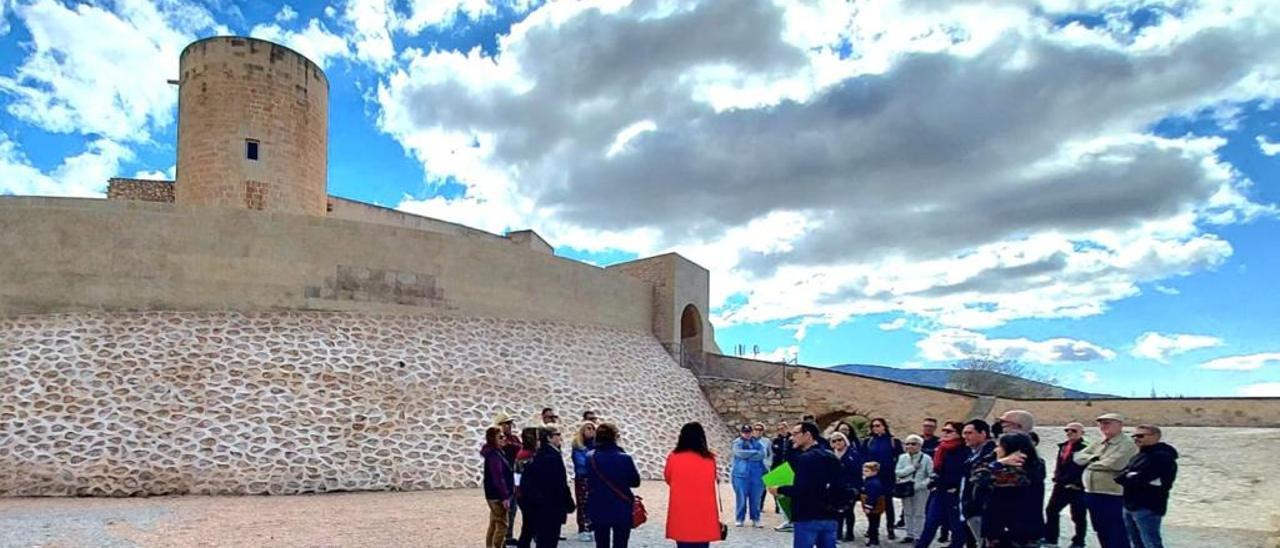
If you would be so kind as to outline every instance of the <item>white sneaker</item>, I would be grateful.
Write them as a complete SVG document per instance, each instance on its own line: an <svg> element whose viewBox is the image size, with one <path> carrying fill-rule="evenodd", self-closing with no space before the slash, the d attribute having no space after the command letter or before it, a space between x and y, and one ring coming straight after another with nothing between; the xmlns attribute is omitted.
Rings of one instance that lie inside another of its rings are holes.
<svg viewBox="0 0 1280 548"><path fill-rule="evenodd" d="M794 525L789 521L784 521L783 523L775 527L775 531L785 531L792 530Z"/></svg>
<svg viewBox="0 0 1280 548"><path fill-rule="evenodd" d="M577 537L577 541L587 543L594 543L594 537L592 532L585 531L579 533Z"/></svg>
<svg viewBox="0 0 1280 548"><path fill-rule="evenodd" d="M736 527L742 527L744 526L744 522L742 521L736 521L735 524Z"/></svg>
<svg viewBox="0 0 1280 548"><path fill-rule="evenodd" d="M759 521L753 521L751 525L755 528L761 528L762 526Z"/></svg>

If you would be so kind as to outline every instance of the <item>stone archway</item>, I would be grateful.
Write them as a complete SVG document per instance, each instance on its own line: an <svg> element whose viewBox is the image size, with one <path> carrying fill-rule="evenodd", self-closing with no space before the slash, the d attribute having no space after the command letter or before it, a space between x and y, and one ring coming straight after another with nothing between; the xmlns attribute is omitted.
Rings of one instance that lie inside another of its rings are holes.
<svg viewBox="0 0 1280 548"><path fill-rule="evenodd" d="M703 350L703 322L701 314L695 305L689 304L684 309L681 315L680 325L681 349L686 358L701 361Z"/></svg>

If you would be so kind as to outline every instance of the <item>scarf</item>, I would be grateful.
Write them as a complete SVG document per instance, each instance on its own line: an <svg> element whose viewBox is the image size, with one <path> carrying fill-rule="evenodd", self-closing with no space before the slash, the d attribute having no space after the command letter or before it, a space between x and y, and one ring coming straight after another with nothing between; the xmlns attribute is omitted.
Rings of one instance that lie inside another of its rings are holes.
<svg viewBox="0 0 1280 548"><path fill-rule="evenodd" d="M941 473L943 464L946 454L963 446L963 440L957 438L950 440L942 440L937 447L934 454L933 466L934 472Z"/></svg>

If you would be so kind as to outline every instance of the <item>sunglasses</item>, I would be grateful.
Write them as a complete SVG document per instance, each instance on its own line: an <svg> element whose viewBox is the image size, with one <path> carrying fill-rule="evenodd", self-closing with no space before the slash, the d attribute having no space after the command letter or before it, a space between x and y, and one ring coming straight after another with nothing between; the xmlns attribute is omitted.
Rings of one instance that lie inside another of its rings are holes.
<svg viewBox="0 0 1280 548"><path fill-rule="evenodd" d="M1078 429L1064 429L1064 432L1069 433L1079 433L1082 432Z"/></svg>
<svg viewBox="0 0 1280 548"><path fill-rule="evenodd" d="M913 446L920 445L919 443L913 442L906 442L905 445L909 446Z"/></svg>
<svg viewBox="0 0 1280 548"><path fill-rule="evenodd" d="M1137 439L1141 439L1145 438L1148 434L1139 433L1135 433L1131 435L1132 438Z"/></svg>
<svg viewBox="0 0 1280 548"><path fill-rule="evenodd" d="M955 429L945 428L940 430L943 433L956 433Z"/></svg>

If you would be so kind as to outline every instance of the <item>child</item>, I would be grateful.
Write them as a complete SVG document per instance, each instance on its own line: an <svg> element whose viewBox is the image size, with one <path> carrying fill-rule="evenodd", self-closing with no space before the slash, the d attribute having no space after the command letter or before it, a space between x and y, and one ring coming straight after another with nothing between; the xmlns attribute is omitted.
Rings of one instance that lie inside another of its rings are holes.
<svg viewBox="0 0 1280 548"><path fill-rule="evenodd" d="M863 488L861 497L862 509L867 518L868 524L868 529L867 533L868 539L866 546L879 546L879 527L881 517L885 511L885 489L878 477L880 466L879 462L871 461L864 464L862 468Z"/></svg>

